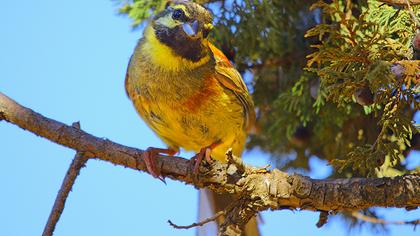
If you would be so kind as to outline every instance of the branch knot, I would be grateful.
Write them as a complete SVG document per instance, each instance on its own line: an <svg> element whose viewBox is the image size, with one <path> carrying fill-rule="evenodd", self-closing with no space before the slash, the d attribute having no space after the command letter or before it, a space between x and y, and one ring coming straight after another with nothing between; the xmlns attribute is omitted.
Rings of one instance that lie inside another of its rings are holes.
<svg viewBox="0 0 420 236"><path fill-rule="evenodd" d="M312 182L310 178L298 174L294 174L288 177L288 183L292 185L291 186L295 195L300 198L306 198L310 195L312 188Z"/></svg>

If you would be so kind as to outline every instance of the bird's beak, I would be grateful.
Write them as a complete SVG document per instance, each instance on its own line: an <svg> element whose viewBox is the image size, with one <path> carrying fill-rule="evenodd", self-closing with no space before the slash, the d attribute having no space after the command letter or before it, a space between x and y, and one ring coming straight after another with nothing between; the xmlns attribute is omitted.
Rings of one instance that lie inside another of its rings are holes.
<svg viewBox="0 0 420 236"><path fill-rule="evenodd" d="M191 37L195 37L198 33L199 28L199 24L197 20L193 21L195 22L189 23L184 23L182 26L183 30L187 35Z"/></svg>

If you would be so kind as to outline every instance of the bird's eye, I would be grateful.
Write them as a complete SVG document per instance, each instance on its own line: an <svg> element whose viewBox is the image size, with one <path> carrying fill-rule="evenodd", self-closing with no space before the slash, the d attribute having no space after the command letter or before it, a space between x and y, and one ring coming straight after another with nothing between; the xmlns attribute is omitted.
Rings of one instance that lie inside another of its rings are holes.
<svg viewBox="0 0 420 236"><path fill-rule="evenodd" d="M177 9L173 12L172 17L173 19L178 20L179 20L185 17L185 12L184 14L183 10L179 9Z"/></svg>

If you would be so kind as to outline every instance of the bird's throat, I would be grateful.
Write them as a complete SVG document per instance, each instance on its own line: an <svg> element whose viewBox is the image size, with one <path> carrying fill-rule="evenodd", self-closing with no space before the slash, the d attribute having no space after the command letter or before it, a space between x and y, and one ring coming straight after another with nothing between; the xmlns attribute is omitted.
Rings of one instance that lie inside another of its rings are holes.
<svg viewBox="0 0 420 236"><path fill-rule="evenodd" d="M207 63L210 59L209 53L202 54L204 56L197 57L193 60L192 60L184 55L180 55L173 47L169 46L161 41L156 35L155 31L152 27L148 27L145 32L144 36L145 40L142 45L141 49L144 55L148 55L153 63L165 69L173 71L190 70L194 69ZM196 52L201 54L202 52Z"/></svg>

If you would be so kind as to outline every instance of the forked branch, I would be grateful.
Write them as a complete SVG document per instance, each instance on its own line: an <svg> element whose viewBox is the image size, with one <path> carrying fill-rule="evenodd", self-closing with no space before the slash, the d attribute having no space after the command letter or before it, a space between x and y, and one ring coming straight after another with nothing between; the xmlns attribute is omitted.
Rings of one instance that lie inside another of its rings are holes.
<svg viewBox="0 0 420 236"><path fill-rule="evenodd" d="M81 152L77 152L72 162L71 163L63 181L60 189L57 195L52 209L42 235L45 236L52 236L59 219L64 209L66 201L78 175L79 175L81 168L83 168L88 160L89 156ZM80 130L80 124L77 122L72 124L72 126Z"/></svg>
<svg viewBox="0 0 420 236"><path fill-rule="evenodd" d="M220 232L236 232L256 213L268 209L277 210L286 208L328 212L347 211L355 211L375 206L384 207L417 208L420 204L420 175L416 174L406 175L393 178L362 178L318 180L295 174L291 175L275 169L270 171L236 163L228 163L224 164L217 162L200 167L200 174L197 179L192 177L190 161L180 157L157 157L157 163L166 177L193 185L198 188L208 188L221 193L230 193L238 195L240 200L226 214L226 221L221 227L226 230ZM0 92L0 112L5 120L33 133L90 156L119 165L146 172L146 168L142 158L143 150L124 146L106 139L99 138L73 127L45 117L33 111L18 104Z"/></svg>

